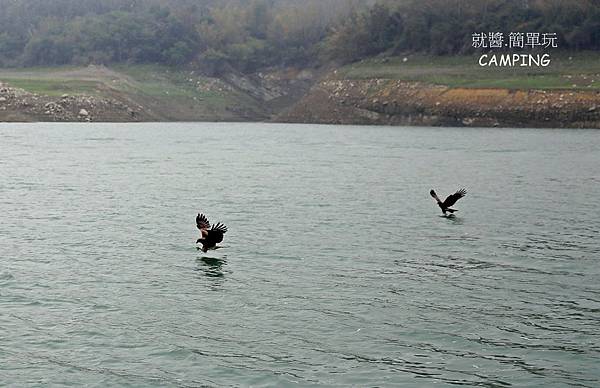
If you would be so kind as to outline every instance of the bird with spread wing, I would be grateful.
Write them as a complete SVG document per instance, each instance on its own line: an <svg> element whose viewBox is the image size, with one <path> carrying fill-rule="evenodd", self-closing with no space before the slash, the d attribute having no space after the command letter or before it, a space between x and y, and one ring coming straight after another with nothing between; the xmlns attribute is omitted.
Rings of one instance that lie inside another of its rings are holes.
<svg viewBox="0 0 600 388"><path fill-rule="evenodd" d="M204 214L198 214L196 218L196 224L201 234L199 238L196 243L201 243L203 248L199 248L205 253L209 250L213 250L222 248L216 245L222 242L224 235L227 231L227 227L220 222L211 226L208 220Z"/></svg>
<svg viewBox="0 0 600 388"><path fill-rule="evenodd" d="M457 190L454 194L450 195L442 202L439 198L436 193L433 189L430 190L430 194L436 201L438 205L441 209L444 215L448 212L452 214L458 210L451 208L457 201L465 196L467 192L464 188Z"/></svg>

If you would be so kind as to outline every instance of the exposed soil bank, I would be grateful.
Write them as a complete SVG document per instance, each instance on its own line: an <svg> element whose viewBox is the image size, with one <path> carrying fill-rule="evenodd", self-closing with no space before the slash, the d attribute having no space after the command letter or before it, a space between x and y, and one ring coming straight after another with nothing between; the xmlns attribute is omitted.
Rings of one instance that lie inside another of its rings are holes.
<svg viewBox="0 0 600 388"><path fill-rule="evenodd" d="M600 91L563 90L520 90L489 88L478 89L466 88L454 88L394 80L379 79L357 80L336 80L326 79L314 85L304 98L288 110L277 117L277 121L341 124L423 125L470 126L600 128Z"/></svg>
<svg viewBox="0 0 600 388"><path fill-rule="evenodd" d="M366 79L337 79L319 76L309 71L282 71L249 76L231 75L218 79L196 79L187 74L183 86L164 83L172 92L148 94L149 86L121 73L101 67L88 67L77 72L53 73L48 76L96 82L95 96L76 92L55 96L48 96L29 92L0 82L0 121L18 122L37 121L72 121L117 122L152 121L270 121L308 123L349 124L534 127L600 128L600 90L521 90L498 88L468 88L431 85L427 83L376 78ZM19 73L21 77L37 75ZM194 86L191 93L188 84Z"/></svg>

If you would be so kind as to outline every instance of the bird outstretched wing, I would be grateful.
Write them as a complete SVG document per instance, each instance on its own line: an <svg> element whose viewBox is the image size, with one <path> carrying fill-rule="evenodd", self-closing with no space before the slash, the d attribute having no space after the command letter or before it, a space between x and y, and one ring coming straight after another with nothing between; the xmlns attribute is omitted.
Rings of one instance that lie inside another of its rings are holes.
<svg viewBox="0 0 600 388"><path fill-rule="evenodd" d="M434 190L432 188L430 191L430 195L439 203L441 203L441 201Z"/></svg>
<svg viewBox="0 0 600 388"><path fill-rule="evenodd" d="M223 235L227 232L227 228L224 224L220 223L216 223L218 224L213 225L209 232L209 235L212 240L213 238L215 243L219 243L223 241Z"/></svg>
<svg viewBox="0 0 600 388"><path fill-rule="evenodd" d="M225 233L227 232L227 228L224 224L220 223L216 223L218 224L213 225L211 229L213 231L218 231L224 234Z"/></svg>
<svg viewBox="0 0 600 388"><path fill-rule="evenodd" d="M210 224L205 215L203 214L198 214L196 218L196 220L197 228L201 230L206 230L210 228Z"/></svg>
<svg viewBox="0 0 600 388"><path fill-rule="evenodd" d="M449 207L455 204L456 202L467 194L467 191L463 188L453 194L449 195L445 200L443 203L444 208L445 207Z"/></svg>

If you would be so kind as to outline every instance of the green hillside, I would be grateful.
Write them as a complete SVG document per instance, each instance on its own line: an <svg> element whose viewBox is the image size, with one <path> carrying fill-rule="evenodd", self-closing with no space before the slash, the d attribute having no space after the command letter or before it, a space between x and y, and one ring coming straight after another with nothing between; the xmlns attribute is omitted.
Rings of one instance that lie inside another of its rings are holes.
<svg viewBox="0 0 600 388"><path fill-rule="evenodd" d="M551 64L547 67L518 67L512 68L502 67L481 67L478 63L478 56L474 55L464 56L436 56L414 55L387 58L373 58L342 67L337 72L337 78L344 79L365 79L378 78L416 81L453 87L528 89L600 89L600 52L582 52L570 53L562 52L555 54L551 54Z"/></svg>

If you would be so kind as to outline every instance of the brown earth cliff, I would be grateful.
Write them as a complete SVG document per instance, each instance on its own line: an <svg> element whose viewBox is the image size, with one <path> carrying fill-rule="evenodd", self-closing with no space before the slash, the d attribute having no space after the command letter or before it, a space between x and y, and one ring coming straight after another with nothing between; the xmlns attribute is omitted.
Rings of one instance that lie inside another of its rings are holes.
<svg viewBox="0 0 600 388"><path fill-rule="evenodd" d="M306 96L287 111L276 118L281 121L296 122L309 122L337 124L426 125L465 126L543 127L600 128L600 91L562 90L519 90L495 88L454 88L407 81L379 79L352 80L325 79L313 86Z"/></svg>

